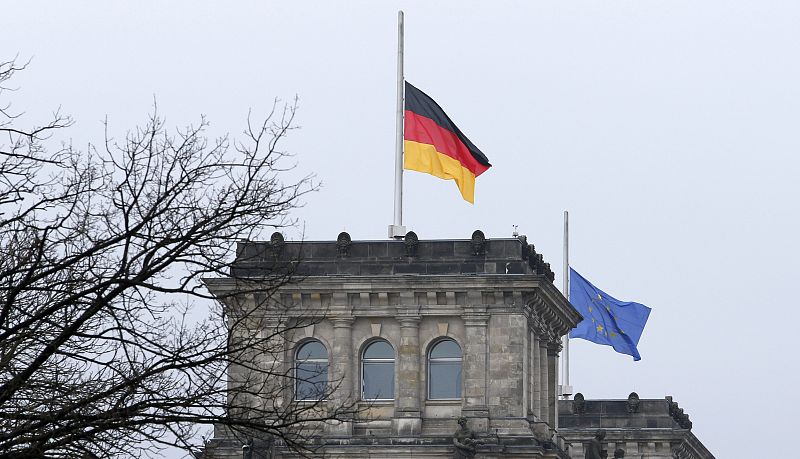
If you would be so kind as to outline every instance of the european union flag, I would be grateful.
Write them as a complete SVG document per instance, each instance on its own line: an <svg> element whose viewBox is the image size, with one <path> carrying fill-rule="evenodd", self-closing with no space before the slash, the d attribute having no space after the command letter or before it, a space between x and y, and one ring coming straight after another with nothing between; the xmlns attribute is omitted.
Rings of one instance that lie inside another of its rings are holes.
<svg viewBox="0 0 800 459"><path fill-rule="evenodd" d="M578 273L570 267L570 302L584 318L570 333L571 338L582 338L600 344L612 346L617 352L633 356L634 360L642 360L636 347L650 313L651 309L639 303L619 301L597 288Z"/></svg>

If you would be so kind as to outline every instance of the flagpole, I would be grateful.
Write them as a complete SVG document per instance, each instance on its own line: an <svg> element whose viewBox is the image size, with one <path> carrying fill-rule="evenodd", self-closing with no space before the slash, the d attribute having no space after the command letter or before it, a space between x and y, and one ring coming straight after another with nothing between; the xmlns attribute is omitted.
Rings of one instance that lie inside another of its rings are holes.
<svg viewBox="0 0 800 459"><path fill-rule="evenodd" d="M393 224L389 226L388 234L389 238L401 238L405 236L406 230L402 223L403 167L403 144L404 138L403 134L404 120L404 74L403 70L404 58L404 14L401 9L398 13L398 43L397 66L397 93L396 126L395 174L394 189L394 215Z"/></svg>
<svg viewBox="0 0 800 459"><path fill-rule="evenodd" d="M569 302L569 226L568 211L564 210L564 232L563 237L564 241L563 254L563 282L562 293ZM572 394L572 387L570 386L569 369L569 334L567 333L563 338L563 384L560 393L564 400L568 400Z"/></svg>

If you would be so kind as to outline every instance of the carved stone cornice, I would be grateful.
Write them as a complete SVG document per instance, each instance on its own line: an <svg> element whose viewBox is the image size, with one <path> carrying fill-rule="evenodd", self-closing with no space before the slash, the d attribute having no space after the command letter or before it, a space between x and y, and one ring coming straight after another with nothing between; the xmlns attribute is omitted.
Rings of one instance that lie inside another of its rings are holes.
<svg viewBox="0 0 800 459"><path fill-rule="evenodd" d="M531 311L531 318L535 333L538 335L540 341L548 348L552 347L552 343L556 341L560 341L560 336L558 326L558 319L557 315L553 310L539 295L533 294L529 303Z"/></svg>
<svg viewBox="0 0 800 459"><path fill-rule="evenodd" d="M703 453L704 447L697 450L698 442L695 437L685 437L681 442L674 442L671 446L671 451L675 459L703 459L706 457Z"/></svg>
<svg viewBox="0 0 800 459"><path fill-rule="evenodd" d="M553 347L557 345L560 351L561 343L561 337L567 334L572 327L576 324L580 316L574 309L570 307L563 297L556 291L552 294L546 294L540 289L530 293L527 297L527 304L530 309L530 314L532 319L531 324L535 331L544 339L549 343L548 346Z"/></svg>
<svg viewBox="0 0 800 459"><path fill-rule="evenodd" d="M672 418L678 423L680 427L684 429L691 430L692 426L692 423L689 418L688 414L686 414L682 408L680 408L677 402L674 402L671 396L667 396L666 399L669 406L669 413Z"/></svg>
<svg viewBox="0 0 800 459"><path fill-rule="evenodd" d="M674 458L679 459L694 459L697 457L693 453L687 446L685 443L681 442L671 446L671 451Z"/></svg>
<svg viewBox="0 0 800 459"><path fill-rule="evenodd" d="M549 341L550 337L553 333L552 329L542 317L536 311L532 311L532 312L529 318L529 324L533 330L538 339L543 342Z"/></svg>
<svg viewBox="0 0 800 459"><path fill-rule="evenodd" d="M553 337L547 342L548 355L558 355L561 351L563 347L560 337Z"/></svg>

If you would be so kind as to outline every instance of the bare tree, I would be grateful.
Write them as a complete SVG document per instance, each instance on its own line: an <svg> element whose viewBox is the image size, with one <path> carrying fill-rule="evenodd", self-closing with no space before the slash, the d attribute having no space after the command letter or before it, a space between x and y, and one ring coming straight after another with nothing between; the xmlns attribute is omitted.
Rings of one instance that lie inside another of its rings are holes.
<svg viewBox="0 0 800 459"><path fill-rule="evenodd" d="M200 278L229 275L237 240L258 238L263 231L292 224L290 212L313 186L309 176L287 184L283 180L288 155L278 145L292 129L296 105L276 105L263 123L247 123L242 142L223 137L211 141L205 134L207 122L171 132L156 113L117 143L107 133L101 147L82 152L68 145L48 150L48 137L73 121L57 112L46 124L23 128L9 103L0 105L0 457L115 457L156 455L162 447L176 446L191 450L197 446L197 429L213 425L244 438L265 435L302 452L309 427L333 420L350 411L349 405L285 404L282 397L294 384L295 372L280 361L285 344L294 329L308 324L286 318L284 306L269 300L277 287L291 281L291 270L277 269L258 278L242 279L236 294L213 305L206 314L187 314L195 299L211 299ZM0 63L0 96L5 96L10 77L22 67L11 61ZM238 300L248 295L261 299L256 307Z"/></svg>

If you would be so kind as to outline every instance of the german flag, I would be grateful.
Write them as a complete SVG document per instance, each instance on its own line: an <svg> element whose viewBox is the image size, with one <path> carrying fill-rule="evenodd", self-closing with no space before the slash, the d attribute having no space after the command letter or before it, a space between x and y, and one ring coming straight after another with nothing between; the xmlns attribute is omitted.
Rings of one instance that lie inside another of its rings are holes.
<svg viewBox="0 0 800 459"><path fill-rule="evenodd" d="M405 85L404 130L404 168L430 174L443 179L451 179L455 181L464 199L470 203L474 203L475 178L487 170L491 165L486 157L458 128L433 99L406 81Z"/></svg>

